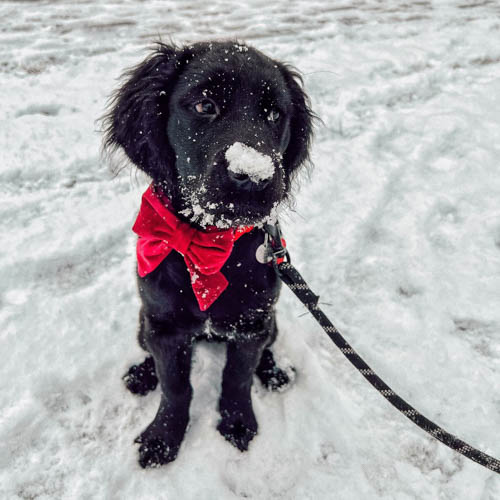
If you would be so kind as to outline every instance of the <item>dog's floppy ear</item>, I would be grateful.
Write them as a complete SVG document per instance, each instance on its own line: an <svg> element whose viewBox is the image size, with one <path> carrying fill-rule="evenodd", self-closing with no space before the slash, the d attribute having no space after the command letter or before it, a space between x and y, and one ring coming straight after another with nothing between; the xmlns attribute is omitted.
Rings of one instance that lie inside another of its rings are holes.
<svg viewBox="0 0 500 500"><path fill-rule="evenodd" d="M126 80L123 86L117 90L110 100L108 111L103 120L105 126L104 147L107 151L122 147L129 159L139 168L148 174L157 182L168 185L173 180L175 159L167 137L168 101L171 92L178 78L179 73L189 57L186 49L179 49L174 46L158 43L154 52L144 61L124 74Z"/></svg>
<svg viewBox="0 0 500 500"><path fill-rule="evenodd" d="M289 66L281 64L280 66L291 96L293 109L290 124L290 141L283 155L283 163L286 169L293 174L300 166L309 162L309 152L313 134L313 121L316 117L310 107L309 99L302 87L302 79L298 71Z"/></svg>

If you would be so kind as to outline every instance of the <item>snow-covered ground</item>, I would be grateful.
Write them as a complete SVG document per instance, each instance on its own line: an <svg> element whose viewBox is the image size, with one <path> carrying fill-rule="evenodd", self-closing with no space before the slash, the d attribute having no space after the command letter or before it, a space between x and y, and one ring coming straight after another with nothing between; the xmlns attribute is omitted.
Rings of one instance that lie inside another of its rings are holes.
<svg viewBox="0 0 500 500"><path fill-rule="evenodd" d="M298 373L295 385L283 394L267 393L256 381L253 399L261 430L244 455L224 441L216 430L219 381L224 359L223 345L199 345L191 377L195 391L189 429L177 460L164 468L144 471L137 464L133 439L150 422L158 405L158 392L143 398L132 397L122 386L121 375L144 355L135 342L138 299L136 294L133 222L147 181L130 169L113 179L99 155L98 119L121 71L146 56L146 47L159 36L181 42L235 36L301 69L315 110L325 123L317 129L313 155L315 169L311 180L303 180L296 208L283 219L292 260L322 299L326 311L369 364L399 393L431 419L476 447L498 457L500 451L500 4L496 1L312 0L182 1L1 1L0 6L0 363L0 499L338 499L499 500L500 476L466 460L424 434L379 396L342 356L290 293L284 290L279 309L281 334L275 350L283 363L293 363Z"/></svg>

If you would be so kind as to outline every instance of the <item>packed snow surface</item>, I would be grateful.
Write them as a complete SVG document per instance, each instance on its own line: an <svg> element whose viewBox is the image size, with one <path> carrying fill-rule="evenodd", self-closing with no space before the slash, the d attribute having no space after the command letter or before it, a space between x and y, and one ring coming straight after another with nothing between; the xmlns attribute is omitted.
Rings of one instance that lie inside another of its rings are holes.
<svg viewBox="0 0 500 500"><path fill-rule="evenodd" d="M233 172L239 174L246 174L252 182L256 183L271 178L274 173L274 165L272 159L267 155L262 154L253 148L239 142L236 142L228 148L225 155L228 162L228 169Z"/></svg>
<svg viewBox="0 0 500 500"><path fill-rule="evenodd" d="M135 341L139 306L135 280L135 237L131 230L148 180L131 168L114 177L100 157L99 118L121 72L146 57L147 48L158 35L182 43L226 36L245 40L272 56L301 68L314 111L320 116L312 156L315 166L311 179L301 178L295 209L281 218L292 261L310 284L328 315L375 371L416 408L454 434L495 456L500 456L500 10L498 1L252 0L235 5L224 1L1 1L0 7L0 336L2 348L0 390L0 499L178 499L493 500L500 499L500 476L468 461L421 431L385 401L345 359L287 289L278 303L279 337L274 349L282 366L293 365L298 373L294 385L282 394L268 393L256 381L252 395L260 428L247 453L241 453L225 441L215 429L225 346L201 344L196 352L191 378L194 389L190 425L177 460L164 468L144 471L138 466L133 440L154 417L159 403L159 391L140 399L125 391L120 376L144 355Z"/></svg>

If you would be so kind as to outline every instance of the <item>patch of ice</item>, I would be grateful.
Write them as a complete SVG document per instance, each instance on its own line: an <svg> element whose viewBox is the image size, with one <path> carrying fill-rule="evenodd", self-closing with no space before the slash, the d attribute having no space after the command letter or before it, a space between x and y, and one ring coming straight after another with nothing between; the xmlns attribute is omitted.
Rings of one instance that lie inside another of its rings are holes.
<svg viewBox="0 0 500 500"><path fill-rule="evenodd" d="M268 179L274 175L274 165L272 159L267 155L265 155L246 145L236 141L226 152L226 158L229 164L228 169L235 173L248 175L251 180L256 183Z"/></svg>

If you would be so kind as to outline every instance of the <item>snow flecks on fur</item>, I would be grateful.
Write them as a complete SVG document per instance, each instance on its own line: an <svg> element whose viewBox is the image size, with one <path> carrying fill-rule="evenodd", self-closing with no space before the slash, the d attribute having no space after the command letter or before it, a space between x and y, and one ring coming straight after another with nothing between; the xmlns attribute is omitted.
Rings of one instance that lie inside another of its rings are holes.
<svg viewBox="0 0 500 500"><path fill-rule="evenodd" d="M228 169L233 172L239 174L246 174L255 183L271 178L275 170L273 160L267 155L265 155L250 147L240 142L236 142L226 150L225 156L229 164Z"/></svg>
<svg viewBox="0 0 500 500"><path fill-rule="evenodd" d="M240 220L241 215L236 214L237 207L231 202L226 203L221 201L217 202L204 200L207 189L204 183L197 184L198 179L193 176L191 177L192 185L181 187L182 196L187 200L187 207L179 212L191 222L205 228L212 226L222 229L234 228L243 225L248 225ZM287 207L287 200L273 202L268 214L259 219L252 221L251 225L255 227L262 227L265 223L274 224L278 219L279 213ZM225 210L228 213L220 213ZM234 217L230 215L234 213Z"/></svg>
<svg viewBox="0 0 500 500"><path fill-rule="evenodd" d="M230 218L223 214L215 215L215 213L224 203L211 203L203 207L199 200L193 192L190 197L191 202L189 207L179 212L194 223L204 228L214 226L220 229L226 229L240 225ZM258 227L262 227L267 223L271 224L276 223L280 210L284 208L284 203L275 202L272 207L269 214L261 219L253 222L251 226ZM230 203L224 207L230 210L234 208L234 204Z"/></svg>

